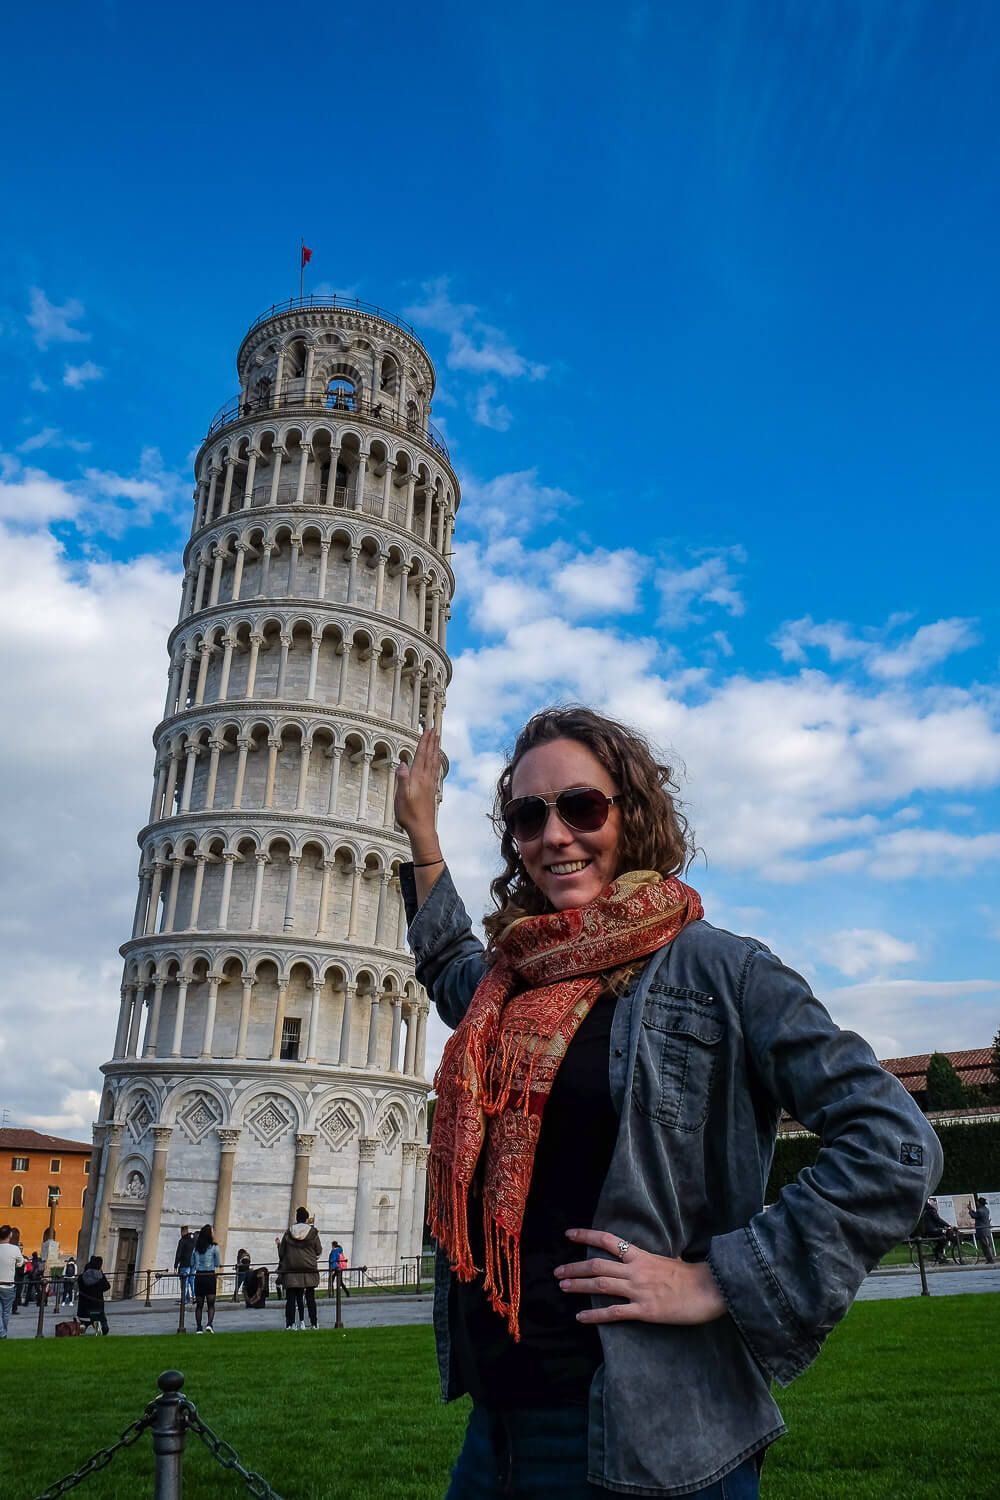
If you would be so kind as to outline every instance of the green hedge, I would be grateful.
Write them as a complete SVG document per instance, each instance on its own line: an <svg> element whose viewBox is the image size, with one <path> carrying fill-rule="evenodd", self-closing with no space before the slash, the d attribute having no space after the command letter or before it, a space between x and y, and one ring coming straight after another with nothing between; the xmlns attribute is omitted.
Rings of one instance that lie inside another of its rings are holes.
<svg viewBox="0 0 1000 1500"><path fill-rule="evenodd" d="M943 1194L962 1193L976 1191L997 1191L1000 1187L1000 1122L954 1124L935 1128L944 1150L944 1170L937 1190ZM802 1169L815 1163L820 1141L814 1136L779 1138L767 1190L767 1201L772 1202L783 1187L794 1180Z"/></svg>

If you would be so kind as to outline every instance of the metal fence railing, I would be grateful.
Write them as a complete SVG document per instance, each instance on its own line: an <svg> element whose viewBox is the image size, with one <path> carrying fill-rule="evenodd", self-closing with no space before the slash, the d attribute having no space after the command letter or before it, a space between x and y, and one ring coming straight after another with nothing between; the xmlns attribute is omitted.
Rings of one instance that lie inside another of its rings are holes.
<svg viewBox="0 0 1000 1500"><path fill-rule="evenodd" d="M205 440L209 440L231 424L250 418L259 419L273 412L328 412L342 419L357 418L426 443L450 465L450 453L443 435L432 422L399 410L393 403L393 398L387 394L380 398L352 394L348 396L317 389L292 389L276 393L268 391L250 395L236 395L217 411L210 423Z"/></svg>
<svg viewBox="0 0 1000 1500"><path fill-rule="evenodd" d="M431 1289L433 1281L433 1255L424 1255L381 1266L350 1267L341 1272L339 1284L336 1275L321 1263L318 1296L332 1299L342 1292L347 1294L414 1295ZM141 1271L104 1272L111 1289L104 1295L107 1303L137 1302L148 1308L177 1306L179 1310L178 1332L186 1331L186 1308L193 1301L193 1273L188 1279L183 1299L181 1273L171 1269ZM46 1316L52 1329L58 1319L73 1318L78 1305L79 1277L65 1277L62 1273L48 1277L26 1276L19 1285L15 1304L19 1311L36 1315L36 1337L46 1336ZM225 1266L217 1274L217 1301L241 1299L247 1274L234 1266ZM276 1266L260 1264L252 1269L267 1271L267 1302L276 1303L285 1299Z"/></svg>

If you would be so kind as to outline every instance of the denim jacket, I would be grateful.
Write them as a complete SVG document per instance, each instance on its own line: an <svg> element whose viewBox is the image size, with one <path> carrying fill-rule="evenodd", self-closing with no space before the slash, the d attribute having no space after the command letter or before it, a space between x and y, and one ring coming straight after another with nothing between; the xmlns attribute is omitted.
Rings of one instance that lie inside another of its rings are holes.
<svg viewBox="0 0 1000 1500"><path fill-rule="evenodd" d="M839 1029L799 975L787 968L761 944L697 920L651 958L615 1007L609 1056L610 1091L620 1122L612 1161L600 1195L595 1225L654 1253L709 1263L729 1313L712 1322L692 1327L627 1321L599 1326L604 1361L593 1378L589 1400L589 1480L612 1490L642 1495L678 1495L713 1483L786 1430L769 1390L772 1379L783 1385L805 1370L881 1255L910 1232L940 1175L943 1157L937 1138L914 1102L857 1035ZM417 974L447 1025L458 1025L485 970L484 953L446 869L418 912L411 866L403 866L402 883ZM818 1159L765 1210L764 1197L781 1107L821 1138ZM450 1272L439 1253L434 1319L444 1399L461 1395L452 1367L447 1313Z"/></svg>

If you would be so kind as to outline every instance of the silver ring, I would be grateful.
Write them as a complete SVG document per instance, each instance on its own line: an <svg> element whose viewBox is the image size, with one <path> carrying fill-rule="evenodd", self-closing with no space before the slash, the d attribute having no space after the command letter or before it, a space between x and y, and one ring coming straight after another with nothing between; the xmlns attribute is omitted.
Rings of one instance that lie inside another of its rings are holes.
<svg viewBox="0 0 1000 1500"><path fill-rule="evenodd" d="M623 1259L631 1247L630 1242L623 1239L618 1241L617 1250L619 1257Z"/></svg>

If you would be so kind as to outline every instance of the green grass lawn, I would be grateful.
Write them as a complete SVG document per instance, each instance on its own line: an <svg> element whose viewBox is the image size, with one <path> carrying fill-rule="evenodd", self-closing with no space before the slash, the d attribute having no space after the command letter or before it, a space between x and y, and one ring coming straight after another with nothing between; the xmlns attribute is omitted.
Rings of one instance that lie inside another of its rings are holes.
<svg viewBox="0 0 1000 1500"><path fill-rule="evenodd" d="M187 1392L206 1421L289 1500L389 1500L435 1500L443 1494L452 1457L460 1442L467 1403L443 1407L438 1398L429 1328L321 1331L291 1340L282 1333L219 1334L214 1338L151 1336L8 1343L2 1353L4 1371L0 1407L0 1470L4 1500L28 1500L117 1435L155 1392L156 1375L175 1362L185 1371ZM768 1456L762 1491L765 1500L946 1500L978 1492L1000 1462L1000 1297L958 1296L856 1305L810 1371L778 1397L791 1431ZM85 1500L151 1495L152 1452L147 1437L79 1489ZM240 1496L244 1489L213 1462L201 1443L189 1436L185 1473L185 1500Z"/></svg>

